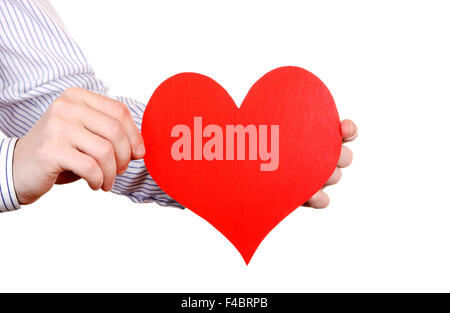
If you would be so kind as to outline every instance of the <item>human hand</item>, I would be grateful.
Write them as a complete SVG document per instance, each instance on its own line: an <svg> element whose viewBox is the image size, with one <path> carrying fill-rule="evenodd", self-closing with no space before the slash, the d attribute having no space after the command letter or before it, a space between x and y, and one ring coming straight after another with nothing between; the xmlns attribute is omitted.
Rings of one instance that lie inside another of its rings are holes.
<svg viewBox="0 0 450 313"><path fill-rule="evenodd" d="M57 99L53 102L45 113L26 135L18 140L14 151L13 168L14 185L18 199L21 204L29 204L35 201L51 189L55 183L70 183L82 177L94 191L102 188L106 192L112 189L116 175L125 172L131 159L139 159L144 156L145 150L142 138L125 104L80 88L69 88Z"/></svg>
<svg viewBox="0 0 450 313"><path fill-rule="evenodd" d="M338 183L342 175L341 168L345 168L351 164L353 158L353 154L351 150L347 147L343 145L341 150L341 154L336 168L331 176L323 188L314 195L306 202L304 206L311 207L316 209L320 209L325 208L329 205L330 200L327 194L322 189L326 187ZM357 127L353 121L349 120L345 120L341 122L341 131L344 143L352 141L357 138L358 132Z"/></svg>

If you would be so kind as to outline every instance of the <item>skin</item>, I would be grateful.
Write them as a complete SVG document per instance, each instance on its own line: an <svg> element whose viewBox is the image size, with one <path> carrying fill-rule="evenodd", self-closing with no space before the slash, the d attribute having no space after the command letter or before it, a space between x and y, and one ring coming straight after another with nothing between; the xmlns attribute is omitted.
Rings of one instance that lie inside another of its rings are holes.
<svg viewBox="0 0 450 313"><path fill-rule="evenodd" d="M26 135L18 140L15 148L13 166L14 185L19 202L23 205L33 203L50 190L54 184L64 184L73 182L81 178L87 182L91 189L108 191L112 189L116 175L124 173L130 161L140 159L144 156L145 150L142 138L125 104L80 88L69 88L57 99L53 102L45 113ZM324 187L338 183L341 176L341 168L347 167L352 162L352 151L343 145L338 166ZM345 143L354 140L357 135L357 127L352 121L344 120L341 124L341 130ZM305 205L315 208L325 208L329 203L329 197L321 190L312 197Z"/></svg>
<svg viewBox="0 0 450 313"><path fill-rule="evenodd" d="M327 182L323 188L313 196L306 202L305 206L310 207L317 209L321 209L325 208L329 205L330 201L329 196L322 190L326 187L332 185L337 184L341 178L342 174L342 168L348 167L351 163L353 159L353 153L349 148L342 144L341 154L337 166L332 175ZM341 123L341 131L343 139L343 143L350 142L356 139L358 134L358 129L354 122L350 120L343 120Z"/></svg>
<svg viewBox="0 0 450 313"><path fill-rule="evenodd" d="M34 202L51 189L55 183L62 184L72 182L80 178L84 179L93 190L102 189L107 192L112 189L116 175L125 172L131 159L141 159L145 153L143 140L125 104L80 88L69 88L56 100L51 104L49 108L41 118L26 135L18 140L14 153L13 172L15 189L20 204L29 204Z"/></svg>

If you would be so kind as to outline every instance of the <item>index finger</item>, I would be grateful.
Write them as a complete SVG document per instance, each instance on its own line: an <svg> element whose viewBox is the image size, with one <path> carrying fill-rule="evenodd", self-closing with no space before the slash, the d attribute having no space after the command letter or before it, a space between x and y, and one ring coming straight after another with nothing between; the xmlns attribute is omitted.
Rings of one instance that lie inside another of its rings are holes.
<svg viewBox="0 0 450 313"><path fill-rule="evenodd" d="M130 144L133 159L139 159L143 157L145 153L144 143L141 135L131 116L130 112L127 106L123 103L101 95L85 90L83 94L83 98L86 103L94 109L110 116L122 123L124 129Z"/></svg>

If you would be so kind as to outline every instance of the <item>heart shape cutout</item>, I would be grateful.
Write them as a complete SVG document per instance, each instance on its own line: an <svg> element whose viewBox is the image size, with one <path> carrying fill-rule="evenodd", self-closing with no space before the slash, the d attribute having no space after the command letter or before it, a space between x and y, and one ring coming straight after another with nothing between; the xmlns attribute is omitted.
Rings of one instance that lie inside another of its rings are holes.
<svg viewBox="0 0 450 313"><path fill-rule="evenodd" d="M239 109L224 88L207 76L194 73L181 73L166 80L154 91L143 116L142 132L147 152L144 159L148 171L160 188L180 203L207 221L223 234L237 249L248 264L261 242L272 229L293 211L304 203L324 185L333 172L339 159L342 141L339 116L332 96L326 86L313 74L301 68L290 66L276 69L266 74L253 85Z"/></svg>

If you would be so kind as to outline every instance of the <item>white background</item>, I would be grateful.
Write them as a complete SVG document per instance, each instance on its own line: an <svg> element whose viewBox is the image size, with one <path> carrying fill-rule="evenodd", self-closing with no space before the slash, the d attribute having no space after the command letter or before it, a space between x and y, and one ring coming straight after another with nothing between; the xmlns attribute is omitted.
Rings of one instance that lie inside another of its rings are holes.
<svg viewBox="0 0 450 313"><path fill-rule="evenodd" d="M341 184L328 189L332 201L329 209L318 211L301 207L283 221L264 241L247 267L236 250L224 237L191 211L160 207L155 204L134 204L126 198L108 193L90 191L85 182L56 187L39 201L19 211L0 215L0 289L10 291L369 291L415 291L450 290L450 260L449 149L450 25L448 1L222 1L54 0L53 4L101 78L111 85L112 94L132 97L146 103L159 82L178 72L193 71L211 76L225 87L239 104L250 87L265 72L282 65L297 65L312 71L324 81L334 95L341 117L354 119L360 127L360 137L351 146L355 155L353 166L345 170Z"/></svg>

